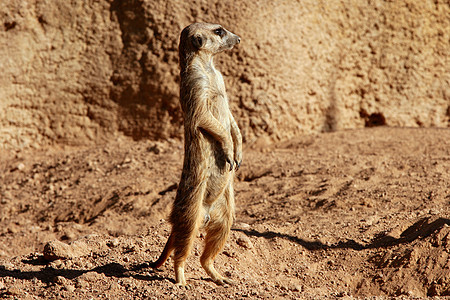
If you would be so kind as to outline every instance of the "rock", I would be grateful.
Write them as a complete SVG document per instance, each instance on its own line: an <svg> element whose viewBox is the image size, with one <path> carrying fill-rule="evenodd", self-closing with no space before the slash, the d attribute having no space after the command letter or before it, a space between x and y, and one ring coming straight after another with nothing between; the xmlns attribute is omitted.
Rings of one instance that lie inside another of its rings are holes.
<svg viewBox="0 0 450 300"><path fill-rule="evenodd" d="M91 1L81 5L76 1L32 1L26 5L19 1L10 1L1 6L0 55L2 62L0 120L0 144L2 148L20 149L58 143L71 145L103 142L120 133L135 139L151 138L155 139L182 138L182 114L178 102L178 43L180 30L194 19L215 20L245 38L232 52L218 56L219 65L227 80L231 107L236 113L245 139L264 149L268 143L304 133L382 125L424 127L448 127L450 114L449 103L450 94L447 81L449 52L448 10L444 0L441 5L431 5L426 1L356 1L349 6L347 1L326 2L319 6L315 0L275 2L262 6L257 2L246 3L245 10L241 1L233 0L227 6L236 8L233 14L224 16L222 5L211 5L206 12L186 1L163 0L143 1L124 0L120 1ZM158 152L159 146L148 151Z"/></svg>
<svg viewBox="0 0 450 300"><path fill-rule="evenodd" d="M63 287L70 293L73 293L75 291L75 287L71 284L68 284Z"/></svg>
<svg viewBox="0 0 450 300"><path fill-rule="evenodd" d="M68 281L65 277L61 276L56 276L53 280L56 284L61 285L67 284L67 280Z"/></svg>
<svg viewBox="0 0 450 300"><path fill-rule="evenodd" d="M75 287L80 289L84 289L88 287L89 286L89 282L85 279L80 277L76 279Z"/></svg>
<svg viewBox="0 0 450 300"><path fill-rule="evenodd" d="M245 235L242 235L238 237L236 241L238 245L239 245L247 249L249 249L253 248L253 245L250 239Z"/></svg>
<svg viewBox="0 0 450 300"><path fill-rule="evenodd" d="M14 285L8 288L6 293L7 295L16 296L23 295L22 289L19 287Z"/></svg>
<svg viewBox="0 0 450 300"><path fill-rule="evenodd" d="M104 280L106 276L104 274L100 274L94 271L91 271L87 272L78 277L77 280L76 287L85 287L89 285L89 283L97 283L101 280L103 279Z"/></svg>
<svg viewBox="0 0 450 300"><path fill-rule="evenodd" d="M159 146L155 144L155 145L148 147L147 150L149 152L153 152L155 154L159 154L161 151L159 147L157 147Z"/></svg>
<svg viewBox="0 0 450 300"><path fill-rule="evenodd" d="M65 265L64 264L62 260L60 259L56 259L58 260L54 260L49 263L50 268L56 269L60 269L64 268Z"/></svg>
<svg viewBox="0 0 450 300"><path fill-rule="evenodd" d="M3 264L4 269L9 271L13 271L15 268L14 264L11 263L11 262L7 262Z"/></svg>
<svg viewBox="0 0 450 300"><path fill-rule="evenodd" d="M251 226L249 224L241 222L237 223L235 225L236 229L237 228L245 230L250 230L251 228Z"/></svg>
<svg viewBox="0 0 450 300"><path fill-rule="evenodd" d="M85 242L81 241L77 241L70 244L68 244L58 241L49 241L44 247L43 255L45 259L51 261L61 259L71 259L89 254L90 250L88 246Z"/></svg>
<svg viewBox="0 0 450 300"><path fill-rule="evenodd" d="M74 292L75 290L75 288L72 282L68 279L62 276L56 276L53 281L56 283L54 284L60 285L66 290L69 292Z"/></svg>
<svg viewBox="0 0 450 300"><path fill-rule="evenodd" d="M114 248L118 246L119 244L119 240L117 238L113 238L115 239L110 240L107 244L109 247Z"/></svg>
<svg viewBox="0 0 450 300"><path fill-rule="evenodd" d="M224 250L222 253L227 256L229 257L233 257L232 258L236 256L235 252L230 250Z"/></svg>

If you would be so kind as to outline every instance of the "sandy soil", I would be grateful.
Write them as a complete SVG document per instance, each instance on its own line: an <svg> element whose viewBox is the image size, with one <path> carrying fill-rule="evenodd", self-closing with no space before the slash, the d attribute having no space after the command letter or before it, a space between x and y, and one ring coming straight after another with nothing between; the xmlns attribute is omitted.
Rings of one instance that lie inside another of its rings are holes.
<svg viewBox="0 0 450 300"><path fill-rule="evenodd" d="M22 152L1 152L0 162L0 298L14 299L61 298L79 299L182 298L192 299L253 298L343 298L373 296L398 296L404 298L450 295L450 129L405 129L380 127L370 129L345 131L300 137L270 147L262 141L246 147L244 154L244 162L236 180L237 211L235 224L224 250L216 260L217 268L236 282L230 286L217 286L208 279L199 262L202 245L200 236L188 261L187 276L191 289L175 288L171 260L158 271L151 270L147 264L160 254L170 230L167 219L180 174L182 161L182 143L176 140L164 142L117 140L106 145L87 148L70 148Z"/></svg>

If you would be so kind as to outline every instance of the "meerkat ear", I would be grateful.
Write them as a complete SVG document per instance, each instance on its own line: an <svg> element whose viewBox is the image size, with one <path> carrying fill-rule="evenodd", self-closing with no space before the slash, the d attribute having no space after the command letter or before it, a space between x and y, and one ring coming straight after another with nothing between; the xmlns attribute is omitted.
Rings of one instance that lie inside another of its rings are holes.
<svg viewBox="0 0 450 300"><path fill-rule="evenodd" d="M199 49L203 46L204 42L204 38L200 35L197 34L197 35L192 36L191 39L192 43L195 48Z"/></svg>

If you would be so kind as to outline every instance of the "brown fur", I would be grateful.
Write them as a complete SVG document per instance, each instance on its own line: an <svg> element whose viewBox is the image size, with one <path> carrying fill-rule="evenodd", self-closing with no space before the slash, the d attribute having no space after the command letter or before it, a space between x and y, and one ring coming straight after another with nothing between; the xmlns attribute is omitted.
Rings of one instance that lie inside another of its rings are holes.
<svg viewBox="0 0 450 300"><path fill-rule="evenodd" d="M218 24L196 23L185 28L181 33L179 51L181 72L180 97L181 106L184 114L185 142L185 153L182 175L170 217L172 232L160 257L152 266L156 268L160 267L174 251L176 285L186 285L184 266L199 228L204 225L206 231L205 246L201 259L201 265L216 284L231 283L231 280L220 275L213 266L214 257L221 251L228 236L233 221L235 207L233 185L234 173L241 163L242 157L242 138L238 127L230 111L223 78L219 71L214 67L213 58L215 54L231 49L236 44L240 42L240 38Z"/></svg>

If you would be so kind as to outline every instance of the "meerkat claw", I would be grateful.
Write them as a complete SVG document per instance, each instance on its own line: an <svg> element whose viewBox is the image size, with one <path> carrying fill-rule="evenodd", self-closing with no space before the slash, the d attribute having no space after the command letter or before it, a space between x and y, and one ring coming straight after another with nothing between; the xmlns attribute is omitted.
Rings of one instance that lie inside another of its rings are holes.
<svg viewBox="0 0 450 300"><path fill-rule="evenodd" d="M228 158L226 160L229 165L230 165L230 170L229 168L230 173L234 168L234 165L233 160L232 160Z"/></svg>
<svg viewBox="0 0 450 300"><path fill-rule="evenodd" d="M235 161L235 170L238 171L241 165L242 161L241 159L241 161L237 162L239 161Z"/></svg>

